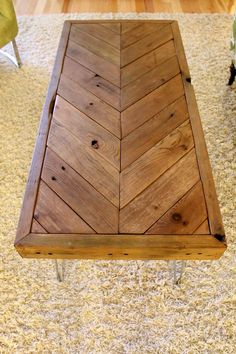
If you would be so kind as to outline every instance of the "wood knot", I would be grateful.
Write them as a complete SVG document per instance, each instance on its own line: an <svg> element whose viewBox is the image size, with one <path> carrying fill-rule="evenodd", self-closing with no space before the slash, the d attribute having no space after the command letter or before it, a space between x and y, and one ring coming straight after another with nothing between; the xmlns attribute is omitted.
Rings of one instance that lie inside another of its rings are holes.
<svg viewBox="0 0 236 354"><path fill-rule="evenodd" d="M172 218L173 220L178 222L181 221L182 217L179 213L174 213L172 216Z"/></svg>
<svg viewBox="0 0 236 354"><path fill-rule="evenodd" d="M182 149L186 151L187 149L188 151L188 147L184 144L180 146L182 147L180 148L184 148Z"/></svg>
<svg viewBox="0 0 236 354"><path fill-rule="evenodd" d="M96 140L92 140L91 145L94 149L98 149L99 147L98 141Z"/></svg>

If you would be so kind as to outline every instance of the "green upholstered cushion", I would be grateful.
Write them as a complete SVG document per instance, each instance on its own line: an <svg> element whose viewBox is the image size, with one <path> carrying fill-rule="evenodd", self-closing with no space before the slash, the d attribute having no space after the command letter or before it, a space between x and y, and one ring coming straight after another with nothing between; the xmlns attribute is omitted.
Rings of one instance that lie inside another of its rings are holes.
<svg viewBox="0 0 236 354"><path fill-rule="evenodd" d="M11 0L0 0L0 48L4 46L13 39L15 38L18 32L18 27L15 13L13 5Z"/></svg>

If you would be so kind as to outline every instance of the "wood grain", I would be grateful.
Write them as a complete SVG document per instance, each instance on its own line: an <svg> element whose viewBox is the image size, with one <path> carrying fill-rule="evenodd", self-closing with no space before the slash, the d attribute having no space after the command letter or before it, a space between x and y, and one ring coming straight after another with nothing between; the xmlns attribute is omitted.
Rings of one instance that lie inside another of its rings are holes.
<svg viewBox="0 0 236 354"><path fill-rule="evenodd" d="M110 260L119 259L148 259L159 260L164 259L207 260L217 259L224 253L226 246L211 235L192 235L191 237L188 235L124 235L101 235L56 234L52 235L42 234L30 234L17 244L17 250L23 257L32 258L47 258L51 259L55 258L72 259L106 259Z"/></svg>
<svg viewBox="0 0 236 354"><path fill-rule="evenodd" d="M149 150L133 163L121 172L120 181L120 207L122 208L165 172L175 163L193 148L194 144L192 134L192 132L189 121L187 121Z"/></svg>
<svg viewBox="0 0 236 354"><path fill-rule="evenodd" d="M127 136L121 140L121 168L122 170L151 148L181 124L188 118L188 112L186 103L184 95L182 96L159 113L155 115L145 123L133 131Z"/></svg>
<svg viewBox="0 0 236 354"><path fill-rule="evenodd" d="M119 207L119 171L108 162L101 156L97 154L95 149L92 147L82 143L77 137L66 129L65 126L53 119L48 139L47 145L63 160L85 179L100 193L116 206Z"/></svg>
<svg viewBox="0 0 236 354"><path fill-rule="evenodd" d="M42 227L43 226L39 224L38 221L33 218L31 229L31 232L34 233L38 233L42 234L43 233L47 233L47 231Z"/></svg>
<svg viewBox="0 0 236 354"><path fill-rule="evenodd" d="M116 259L218 259L226 248L225 237L201 124L178 26L175 21L78 21L74 20L68 22L63 33L56 65L44 110L39 136L31 169L33 178L28 185L15 245L23 257L53 258Z"/></svg>
<svg viewBox="0 0 236 354"><path fill-rule="evenodd" d="M177 76L153 91L125 110L121 114L121 121L122 137L124 137L151 118L170 104L184 94L183 85L181 75L177 75Z"/></svg>
<svg viewBox="0 0 236 354"><path fill-rule="evenodd" d="M109 62L95 54L91 52L82 46L79 45L73 41L69 40L68 45L67 51L67 55L79 63L92 71L96 74L109 81L115 85L119 87L120 85L120 68L116 65L110 62Z"/></svg>
<svg viewBox="0 0 236 354"><path fill-rule="evenodd" d="M60 1L56 0L44 1L40 0L31 0L30 2L19 0L13 0L17 14L18 15L30 15L54 13L59 13L102 12L149 12L194 13L229 13L233 14L235 9L236 4L236 0L226 0L222 1L216 0L193 1L179 0L173 0L168 2L161 0L151 0L147 1L143 0L131 0L127 1L119 0L102 1L86 0L64 0ZM119 24L113 23L115 24L107 24L107 26L119 34Z"/></svg>
<svg viewBox="0 0 236 354"><path fill-rule="evenodd" d="M47 138L51 117L51 106L55 96L59 80L68 39L71 24L69 22L65 22L58 48L56 58L48 90L47 95L42 114L36 143L27 183L24 198L17 229L15 244L21 239L23 238L30 232L34 209L38 188L45 151Z"/></svg>
<svg viewBox="0 0 236 354"><path fill-rule="evenodd" d="M102 25L103 26L106 28L107 28L116 33L120 34L121 30L121 24L116 22L117 21L115 21L110 23L106 22L108 23L103 22Z"/></svg>
<svg viewBox="0 0 236 354"><path fill-rule="evenodd" d="M77 62L66 56L64 61L63 70L63 74L92 93L99 98L112 106L118 110L120 109L120 88L119 88L103 78L86 68L82 65Z"/></svg>
<svg viewBox="0 0 236 354"><path fill-rule="evenodd" d="M201 180L191 189L169 210L145 233L150 234L192 234L204 221L207 217L207 213L204 196Z"/></svg>
<svg viewBox="0 0 236 354"><path fill-rule="evenodd" d="M148 52L149 50L149 52L169 41L173 38L171 27L168 23L167 25L163 27L161 31L157 30L158 31L153 32L136 42L127 47L122 50L121 51L121 67L122 67L137 59Z"/></svg>
<svg viewBox="0 0 236 354"><path fill-rule="evenodd" d="M120 138L120 115L118 111L111 106L102 101L94 95L67 77L62 74L60 80L58 90L58 94L68 101L78 109L87 115L105 128L116 136Z"/></svg>
<svg viewBox="0 0 236 354"><path fill-rule="evenodd" d="M119 170L120 168L120 140L113 135L83 113L70 104L61 97L57 96L54 109L53 118L59 123L75 135L78 140L83 144L87 146L93 153L99 155ZM96 145L94 149L93 142L96 141Z"/></svg>
<svg viewBox="0 0 236 354"><path fill-rule="evenodd" d="M122 29L121 46L122 50L123 49L152 33L153 32L157 31L158 28L159 32L165 24L158 24L160 25L149 23L145 23L137 24L137 23L133 25L131 24L127 24L124 29L123 27Z"/></svg>
<svg viewBox="0 0 236 354"><path fill-rule="evenodd" d="M176 55L163 63L159 65L154 68L130 83L124 87L121 91L121 109L123 110L132 104L136 102L151 92L171 79L175 76L180 72L178 61Z"/></svg>
<svg viewBox="0 0 236 354"><path fill-rule="evenodd" d="M143 233L173 205L199 180L199 173L194 149L193 149L172 167L163 174L141 194L139 195L121 210L120 211L120 222L119 227L120 233Z"/></svg>
<svg viewBox="0 0 236 354"><path fill-rule="evenodd" d="M41 180L39 188L36 205L34 214L34 218L50 233L62 233L62 231L68 233L85 233L89 234L94 233L94 230L90 227L54 192Z"/></svg>
<svg viewBox="0 0 236 354"><path fill-rule="evenodd" d="M72 25L70 35L70 39L94 54L108 62L112 63L117 66L120 67L120 50L114 47L103 40L97 38L87 32L81 31L80 29L82 25Z"/></svg>
<svg viewBox="0 0 236 354"><path fill-rule="evenodd" d="M210 234L208 219L206 219L194 232L194 234L200 234L198 235L205 234Z"/></svg>
<svg viewBox="0 0 236 354"><path fill-rule="evenodd" d="M106 26L101 25L103 24L97 24L91 23L89 24L79 24L74 26L78 29L78 30L83 31L100 40L102 40L106 42L110 45L116 47L114 48L120 49L120 37L119 32L114 32L114 30ZM117 56L120 56L119 52ZM120 27L119 23L118 26Z"/></svg>
<svg viewBox="0 0 236 354"><path fill-rule="evenodd" d="M118 209L99 193L85 180L53 152L49 149L47 149L42 175L42 180L69 205L79 215L98 233L116 233L118 230Z"/></svg>
<svg viewBox="0 0 236 354"><path fill-rule="evenodd" d="M122 87L135 80L157 66L161 64L175 55L175 48L173 40L172 40L144 55L140 58L122 68L121 69L121 87Z"/></svg>
<svg viewBox="0 0 236 354"><path fill-rule="evenodd" d="M206 144L199 114L196 100L193 88L190 82L186 81L189 77L189 71L185 54L181 37L179 30L178 23L175 21L172 25L174 36L176 49L179 59L181 69L183 77L184 87L192 127L195 143L195 145L198 163L204 190L209 218L210 229L212 234L220 235L224 237L225 234L215 188L213 176L208 154Z"/></svg>

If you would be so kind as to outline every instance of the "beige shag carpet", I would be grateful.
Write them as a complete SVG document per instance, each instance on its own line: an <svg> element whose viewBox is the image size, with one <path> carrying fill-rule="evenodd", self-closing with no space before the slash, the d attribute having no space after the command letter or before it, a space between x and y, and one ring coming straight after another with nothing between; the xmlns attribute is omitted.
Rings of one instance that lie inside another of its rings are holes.
<svg viewBox="0 0 236 354"><path fill-rule="evenodd" d="M230 89L226 85L230 60L229 45L232 19L230 15L110 14L91 14L55 15L19 18L20 33L17 40L24 65L20 71L1 57L0 62L0 249L0 353L20 354L37 353L122 354L148 354L152 353L175 354L236 354L236 234L235 197L236 85ZM219 261L201 261L188 263L181 287L173 287L167 261L66 261L66 279L64 283L57 283L53 261L21 259L14 249L13 243L24 190L42 108L59 38L64 20L71 18L90 19L99 18L173 18L179 21L198 101L224 221L229 249Z"/></svg>

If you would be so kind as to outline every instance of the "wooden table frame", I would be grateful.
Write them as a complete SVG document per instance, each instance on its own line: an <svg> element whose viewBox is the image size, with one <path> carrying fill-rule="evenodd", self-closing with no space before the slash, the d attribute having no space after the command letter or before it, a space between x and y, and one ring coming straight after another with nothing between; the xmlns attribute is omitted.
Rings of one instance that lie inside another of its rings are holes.
<svg viewBox="0 0 236 354"><path fill-rule="evenodd" d="M186 260L190 259L205 260L218 259L226 249L226 240L216 194L209 160L200 119L190 75L177 22L172 20L165 23L170 23L173 29L175 45L178 56L184 87L195 144L197 159L206 201L209 220L210 234L202 235L159 235L126 234L93 234L89 235L75 234L49 234L32 233L31 228L33 215L45 153L47 139L61 71L71 25L75 23L85 23L89 21L66 21L63 30L50 83L46 100L43 110L41 121L25 194L15 242L15 247L22 257L36 258L81 259L147 259ZM98 22L93 20L88 22L93 23ZM147 22L159 22L153 20ZM107 19L108 23L113 22ZM123 20L119 22L128 22Z"/></svg>

